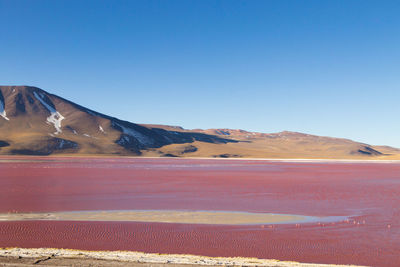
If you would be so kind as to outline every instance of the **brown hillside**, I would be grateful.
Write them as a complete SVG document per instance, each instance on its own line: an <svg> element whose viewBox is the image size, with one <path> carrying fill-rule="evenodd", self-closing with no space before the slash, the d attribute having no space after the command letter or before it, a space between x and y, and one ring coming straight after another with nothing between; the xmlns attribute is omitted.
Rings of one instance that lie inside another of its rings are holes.
<svg viewBox="0 0 400 267"><path fill-rule="evenodd" d="M35 87L25 86L0 86L0 154L7 155L41 155L64 154L81 155L85 154L102 155L115 155L193 157L282 158L316 158L339 159L399 159L400 149L384 146L373 146L345 139L318 136L294 132L266 133L258 133L241 130L225 129L189 130L176 126L146 124L142 125L120 120L91 110Z"/></svg>

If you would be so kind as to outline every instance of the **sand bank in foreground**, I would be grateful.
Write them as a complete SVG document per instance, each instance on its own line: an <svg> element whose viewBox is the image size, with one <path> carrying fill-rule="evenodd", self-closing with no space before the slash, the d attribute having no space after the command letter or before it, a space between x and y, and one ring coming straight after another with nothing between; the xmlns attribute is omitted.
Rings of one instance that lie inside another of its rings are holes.
<svg viewBox="0 0 400 267"><path fill-rule="evenodd" d="M252 258L243 258L237 257L233 258L225 257L210 257L190 255L166 254L161 254L123 251L85 251L61 249L47 249L43 248L37 249L11 248L0 248L0 264L8 258L29 258L33 260L32 264L37 264L48 261L49 265L51 260L58 260L56 265L64 265L70 263L75 259L96 260L106 260L109 264L113 262L119 262L126 266L132 266L136 263L165 264L177 266L182 264L195 265L220 266L259 266L292 267L343 266L351 266L349 265L337 265L315 264L302 263L285 261L271 260ZM88 266L94 262L87 262ZM63 259L66 261L59 261Z"/></svg>
<svg viewBox="0 0 400 267"><path fill-rule="evenodd" d="M162 210L135 210L131 211L89 211L67 212L41 213L18 213L0 214L0 221L40 220L82 221L125 221L148 222L174 223L197 224L222 224L229 225L252 224L267 224L288 223L309 222L317 220L324 220L325 218L297 215L262 213L236 212L198 211L184 211Z"/></svg>

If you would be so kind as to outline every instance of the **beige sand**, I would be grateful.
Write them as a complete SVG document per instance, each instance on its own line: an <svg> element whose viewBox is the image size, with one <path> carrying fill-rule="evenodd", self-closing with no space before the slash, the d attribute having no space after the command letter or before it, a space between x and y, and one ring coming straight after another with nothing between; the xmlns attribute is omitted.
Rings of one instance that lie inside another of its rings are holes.
<svg viewBox="0 0 400 267"><path fill-rule="evenodd" d="M253 266L298 267L311 267L342 266L351 266L349 265L339 265L313 264L284 261L251 258L227 257L210 257L190 255L162 254L136 252L118 251L85 251L62 249L46 249L42 248L38 249L10 248L0 249L0 267L2 262L2 258L6 260L11 258L20 259L28 258L32 259L32 263L36 265L41 263L48 264L52 266L64 266L73 263L72 259L99 260L106 260L107 262L88 262L78 266L99 266L100 264L103 266L116 266L111 263L123 263L123 266L138 266L134 263L150 263L150 266L156 266L153 264L165 264L169 266L179 266L183 264L188 266L193 265L220 266ZM22 266L22 265L3 265L6 266ZM23 266L31 266L24 264ZM62 258L65 261L60 261ZM53 262L53 260L58 260Z"/></svg>
<svg viewBox="0 0 400 267"><path fill-rule="evenodd" d="M177 223L198 224L223 224L227 225L250 224L264 224L281 223L285 222L289 223L309 221L311 217L298 215L275 214L265 213L228 212L193 211L172 211L150 210L138 210L134 211L95 211L73 212L34 213L18 213L0 214L0 221L38 220L53 220L76 221L126 221L149 222Z"/></svg>

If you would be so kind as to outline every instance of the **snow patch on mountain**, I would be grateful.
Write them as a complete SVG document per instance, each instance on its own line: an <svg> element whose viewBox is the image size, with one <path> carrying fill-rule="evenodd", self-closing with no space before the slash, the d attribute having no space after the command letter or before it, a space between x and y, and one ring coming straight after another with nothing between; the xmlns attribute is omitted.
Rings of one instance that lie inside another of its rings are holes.
<svg viewBox="0 0 400 267"><path fill-rule="evenodd" d="M48 104L44 99L44 96L41 92L39 96L36 92L33 92L35 98L39 100L43 106L45 106L51 114L47 119L47 122L53 124L56 130L56 131L54 134L58 135L56 134L62 133L61 126L61 122L64 118L65 119L59 112Z"/></svg>
<svg viewBox="0 0 400 267"><path fill-rule="evenodd" d="M113 122L116 126L121 128L124 134L131 136L138 140L139 143L146 146L153 145L153 140L133 129L125 127L117 123Z"/></svg>
<svg viewBox="0 0 400 267"><path fill-rule="evenodd" d="M0 117L1 115L4 119L9 120L9 119L6 115L5 107L5 103L4 102L0 100Z"/></svg>
<svg viewBox="0 0 400 267"><path fill-rule="evenodd" d="M99 125L99 129L102 133L106 133L102 127L102 126Z"/></svg>

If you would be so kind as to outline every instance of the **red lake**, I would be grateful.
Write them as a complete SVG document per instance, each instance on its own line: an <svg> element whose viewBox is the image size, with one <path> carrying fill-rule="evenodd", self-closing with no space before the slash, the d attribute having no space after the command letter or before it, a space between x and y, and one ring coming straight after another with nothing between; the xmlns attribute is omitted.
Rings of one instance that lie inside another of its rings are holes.
<svg viewBox="0 0 400 267"><path fill-rule="evenodd" d="M292 162L265 160L163 159L129 158L88 158L0 157L0 213L54 212L62 211L153 210L223 211L289 214L313 216L338 216L346 218L338 221L291 224L239 225L211 225L168 223L81 221L0 221L0 247L46 247L94 250L127 250L147 252L193 254L209 256L241 256L318 263L371 265L376 266L400 266L400 163L358 162Z"/></svg>

